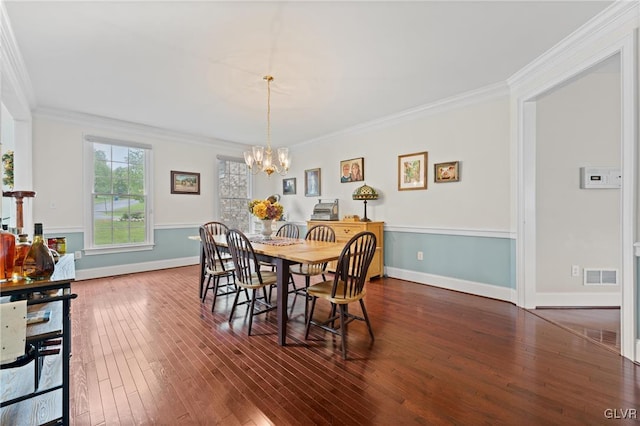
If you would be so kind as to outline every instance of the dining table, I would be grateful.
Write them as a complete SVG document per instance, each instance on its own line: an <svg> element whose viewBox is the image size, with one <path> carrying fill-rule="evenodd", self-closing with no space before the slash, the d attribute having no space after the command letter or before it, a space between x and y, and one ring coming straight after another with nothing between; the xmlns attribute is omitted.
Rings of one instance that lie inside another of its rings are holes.
<svg viewBox="0 0 640 426"><path fill-rule="evenodd" d="M265 238L257 235L247 234L251 242L253 249L259 260L263 260L271 263L275 266L277 278L277 306L276 310L278 335L277 340L280 346L286 346L288 292L290 272L290 266L296 264L313 264L329 262L338 259L344 247L345 243L340 243L278 237ZM224 248L228 248L225 235L218 235L213 238L217 245Z"/></svg>

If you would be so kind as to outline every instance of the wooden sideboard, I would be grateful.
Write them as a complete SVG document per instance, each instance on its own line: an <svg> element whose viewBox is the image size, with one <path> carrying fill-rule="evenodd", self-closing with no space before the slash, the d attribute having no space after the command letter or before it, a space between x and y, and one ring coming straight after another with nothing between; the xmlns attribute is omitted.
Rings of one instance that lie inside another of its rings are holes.
<svg viewBox="0 0 640 426"><path fill-rule="evenodd" d="M346 243L352 237L358 233L364 231L368 231L372 232L376 235L377 243L376 253L369 268L368 275L368 279L372 277L381 277L384 273L384 231L383 233L384 222L379 221L365 222L343 221L327 221L313 220L307 222L307 230L316 225L325 225L329 226L334 230L336 237L336 242ZM331 262L328 268L331 271L335 271L335 262Z"/></svg>

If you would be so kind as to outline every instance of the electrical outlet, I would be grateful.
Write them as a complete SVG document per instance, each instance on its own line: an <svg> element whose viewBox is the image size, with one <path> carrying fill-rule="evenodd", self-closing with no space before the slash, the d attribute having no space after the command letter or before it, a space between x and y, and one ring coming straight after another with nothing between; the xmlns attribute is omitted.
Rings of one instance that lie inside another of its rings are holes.
<svg viewBox="0 0 640 426"><path fill-rule="evenodd" d="M418 260L422 261L423 259L423 253L422 251L418 251L417 254L417 260Z"/></svg>
<svg viewBox="0 0 640 426"><path fill-rule="evenodd" d="M579 277L580 273L579 269L579 265L572 265L571 272L571 276L574 277Z"/></svg>
<svg viewBox="0 0 640 426"><path fill-rule="evenodd" d="M74 254L74 259L77 260L82 258L82 252L80 251L75 251Z"/></svg>

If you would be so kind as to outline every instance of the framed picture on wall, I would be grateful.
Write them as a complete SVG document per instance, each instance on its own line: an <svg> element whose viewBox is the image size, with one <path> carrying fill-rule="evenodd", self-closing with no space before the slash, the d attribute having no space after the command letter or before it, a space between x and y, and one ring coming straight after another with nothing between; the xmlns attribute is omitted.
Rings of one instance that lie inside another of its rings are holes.
<svg viewBox="0 0 640 426"><path fill-rule="evenodd" d="M321 175L320 168L305 170L305 196L310 197L316 197L321 195Z"/></svg>
<svg viewBox="0 0 640 426"><path fill-rule="evenodd" d="M364 179L364 157L347 160L340 161L340 183L363 181Z"/></svg>
<svg viewBox="0 0 640 426"><path fill-rule="evenodd" d="M412 154L400 155L398 157L398 190L412 190L427 189L427 170L428 152L421 152Z"/></svg>
<svg viewBox="0 0 640 426"><path fill-rule="evenodd" d="M171 171L171 194L185 194L200 195L200 173L187 172L175 171Z"/></svg>
<svg viewBox="0 0 640 426"><path fill-rule="evenodd" d="M296 178L287 178L282 180L283 186L283 195L292 195L296 194Z"/></svg>
<svg viewBox="0 0 640 426"><path fill-rule="evenodd" d="M436 183L451 182L458 182L460 178L459 167L459 161L450 162L440 163L434 164L434 178Z"/></svg>

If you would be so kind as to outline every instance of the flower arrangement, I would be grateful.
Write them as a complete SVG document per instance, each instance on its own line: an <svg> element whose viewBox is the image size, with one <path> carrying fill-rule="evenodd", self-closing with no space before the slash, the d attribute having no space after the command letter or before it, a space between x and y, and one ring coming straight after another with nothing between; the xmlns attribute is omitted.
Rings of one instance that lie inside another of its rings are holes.
<svg viewBox="0 0 640 426"><path fill-rule="evenodd" d="M269 200L261 200L255 199L248 203L248 208L251 213L259 219L264 220L270 220L279 219L283 216L284 209L282 205L276 201L272 202Z"/></svg>

